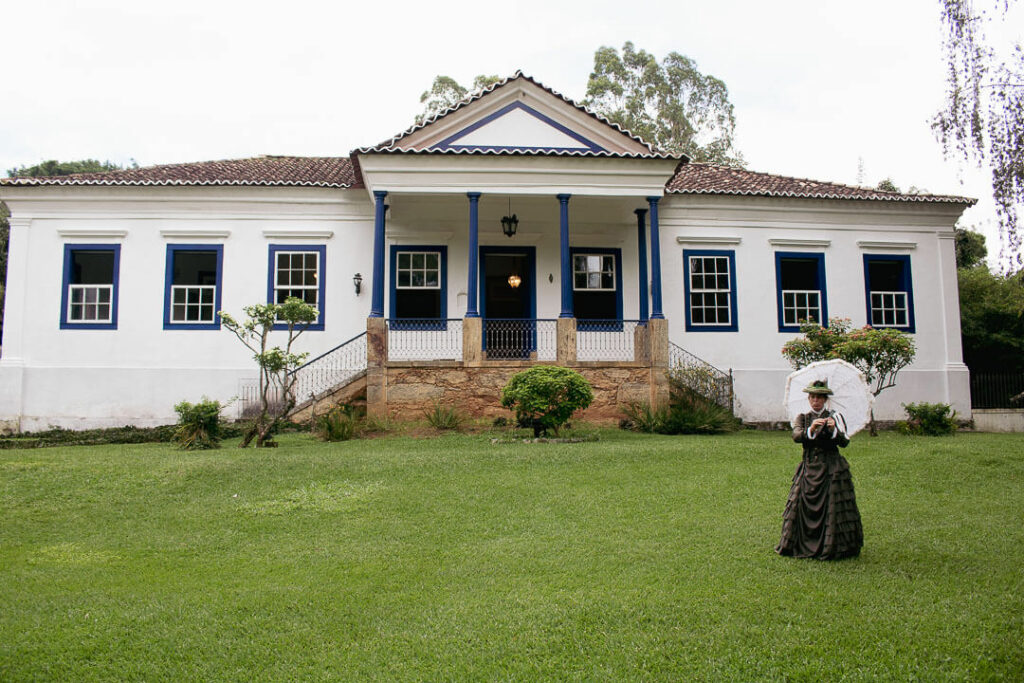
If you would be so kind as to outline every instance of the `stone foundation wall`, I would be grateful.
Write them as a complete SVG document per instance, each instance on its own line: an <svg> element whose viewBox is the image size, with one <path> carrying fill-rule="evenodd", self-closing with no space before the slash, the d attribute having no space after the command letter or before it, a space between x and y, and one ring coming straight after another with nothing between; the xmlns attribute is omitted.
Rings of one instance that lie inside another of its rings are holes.
<svg viewBox="0 0 1024 683"><path fill-rule="evenodd" d="M455 406L464 414L474 417L509 417L512 413L500 405L500 392L512 376L536 363L510 362L466 367L461 364L410 364L388 363L384 369L387 412L393 418L406 420L419 418L437 402L447 406ZM628 364L611 364L598 366L577 366L573 367L589 381L594 391L594 400L590 407L579 415L580 419L600 423L615 424L623 417L621 406L633 402L650 402L652 369Z"/></svg>

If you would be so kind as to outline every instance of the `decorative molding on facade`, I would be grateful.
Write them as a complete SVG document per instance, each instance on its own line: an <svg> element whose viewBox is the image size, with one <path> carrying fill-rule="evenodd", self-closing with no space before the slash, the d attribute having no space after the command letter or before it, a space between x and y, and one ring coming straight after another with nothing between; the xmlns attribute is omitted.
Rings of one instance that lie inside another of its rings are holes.
<svg viewBox="0 0 1024 683"><path fill-rule="evenodd" d="M906 241L892 241L886 240L882 241L862 240L858 240L857 245L862 249L885 249L908 250L916 249L918 243Z"/></svg>
<svg viewBox="0 0 1024 683"><path fill-rule="evenodd" d="M226 239L231 235L231 230L213 230L191 229L166 229L160 231L161 236L165 238L214 239Z"/></svg>
<svg viewBox="0 0 1024 683"><path fill-rule="evenodd" d="M86 228L81 229L58 229L57 234L63 238L89 238L116 239L120 240L126 238L128 234L128 230L115 230L98 228L94 229Z"/></svg>
<svg viewBox="0 0 1024 683"><path fill-rule="evenodd" d="M335 231L329 230L297 230L275 229L263 230L263 236L267 238L280 239L300 239L323 240L329 239L333 237Z"/></svg>
<svg viewBox="0 0 1024 683"><path fill-rule="evenodd" d="M737 245L741 243L742 238L737 236L677 236L675 241L679 244L725 245Z"/></svg>
<svg viewBox="0 0 1024 683"><path fill-rule="evenodd" d="M771 246L776 247L805 248L828 248L831 244L831 240L813 239L770 238L768 241Z"/></svg>
<svg viewBox="0 0 1024 683"><path fill-rule="evenodd" d="M410 231L406 230L396 231L387 230L386 235L389 239L406 241L410 240L417 241L423 241L425 240L433 242L450 240L454 233L451 231Z"/></svg>

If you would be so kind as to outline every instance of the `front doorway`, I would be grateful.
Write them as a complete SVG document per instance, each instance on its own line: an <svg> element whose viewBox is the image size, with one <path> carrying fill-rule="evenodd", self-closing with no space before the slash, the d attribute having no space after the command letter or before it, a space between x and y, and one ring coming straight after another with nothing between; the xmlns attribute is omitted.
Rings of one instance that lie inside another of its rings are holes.
<svg viewBox="0 0 1024 683"><path fill-rule="evenodd" d="M484 319L483 347L489 359L527 359L536 349L535 294L536 290L535 271L535 247L480 247L480 299L482 303L481 315Z"/></svg>

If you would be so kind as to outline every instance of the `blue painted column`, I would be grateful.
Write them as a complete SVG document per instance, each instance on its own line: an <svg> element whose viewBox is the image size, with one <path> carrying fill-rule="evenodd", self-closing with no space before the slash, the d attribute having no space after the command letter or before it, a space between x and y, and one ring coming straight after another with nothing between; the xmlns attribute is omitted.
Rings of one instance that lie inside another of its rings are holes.
<svg viewBox="0 0 1024 683"><path fill-rule="evenodd" d="M478 207L481 192L467 192L470 204L469 225L468 282L467 287L467 308L465 317L479 317L478 304Z"/></svg>
<svg viewBox="0 0 1024 683"><path fill-rule="evenodd" d="M373 267L372 295L370 317L383 318L384 287L385 241L385 218L386 206L384 202L387 195L387 191L374 191L375 207Z"/></svg>
<svg viewBox="0 0 1024 683"><path fill-rule="evenodd" d="M658 215L658 203L661 197L647 197L650 209L651 257L651 290L652 308L651 319L664 319L662 308L660 245Z"/></svg>
<svg viewBox="0 0 1024 683"><path fill-rule="evenodd" d="M560 203L560 240L561 272L561 309L560 318L570 318L574 317L572 297L572 271L569 244L569 231L568 204L571 194L560 194L556 196Z"/></svg>
<svg viewBox="0 0 1024 683"><path fill-rule="evenodd" d="M646 238L645 234L646 228L645 221L647 209L636 209L635 213L637 217L638 257L639 301L639 319L642 325L648 320L648 276Z"/></svg>

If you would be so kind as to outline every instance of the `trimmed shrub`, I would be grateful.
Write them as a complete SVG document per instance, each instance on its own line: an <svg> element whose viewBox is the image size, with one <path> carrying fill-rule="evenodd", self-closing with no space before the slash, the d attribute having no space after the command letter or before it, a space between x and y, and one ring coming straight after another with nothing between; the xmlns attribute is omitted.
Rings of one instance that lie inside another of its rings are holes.
<svg viewBox="0 0 1024 683"><path fill-rule="evenodd" d="M908 416L908 420L897 425L898 430L904 433L918 435L941 436L953 435L957 431L956 412L952 410L950 404L921 402L919 403L904 404L904 408Z"/></svg>
<svg viewBox="0 0 1024 683"><path fill-rule="evenodd" d="M179 417L174 436L175 440L183 450L195 450L219 448L219 443L222 435L220 411L222 407L219 401L205 399L195 404L183 401L173 407Z"/></svg>
<svg viewBox="0 0 1024 683"><path fill-rule="evenodd" d="M575 411L589 406L593 400L592 389L584 377L572 369L556 366L535 366L512 377L502 391L501 405L515 412L518 423L532 426L536 438L551 431L557 436L559 430L570 418Z"/></svg>

